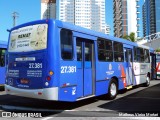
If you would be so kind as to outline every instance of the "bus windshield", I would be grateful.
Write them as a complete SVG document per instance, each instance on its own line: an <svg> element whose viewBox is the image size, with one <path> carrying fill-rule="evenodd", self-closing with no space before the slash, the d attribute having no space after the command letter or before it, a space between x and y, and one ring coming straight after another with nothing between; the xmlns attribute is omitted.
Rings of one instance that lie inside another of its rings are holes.
<svg viewBox="0 0 160 120"><path fill-rule="evenodd" d="M47 48L47 35L48 25L46 24L35 24L37 25L28 26L17 29L12 31L10 35L9 49L7 50L10 52L26 52L45 49Z"/></svg>

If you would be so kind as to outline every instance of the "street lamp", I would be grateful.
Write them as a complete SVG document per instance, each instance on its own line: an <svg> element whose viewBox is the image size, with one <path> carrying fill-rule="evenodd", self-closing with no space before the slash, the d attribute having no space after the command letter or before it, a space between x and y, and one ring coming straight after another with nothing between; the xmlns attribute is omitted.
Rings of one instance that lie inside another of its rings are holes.
<svg viewBox="0 0 160 120"><path fill-rule="evenodd" d="M19 13L18 12L14 12L12 13L13 21L13 28L16 24L16 18L20 17L19 16Z"/></svg>

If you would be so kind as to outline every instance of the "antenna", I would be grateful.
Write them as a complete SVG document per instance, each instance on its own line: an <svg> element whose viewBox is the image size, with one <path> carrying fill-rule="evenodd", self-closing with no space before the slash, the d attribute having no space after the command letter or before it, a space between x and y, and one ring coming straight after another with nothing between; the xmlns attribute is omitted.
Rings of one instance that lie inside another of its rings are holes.
<svg viewBox="0 0 160 120"><path fill-rule="evenodd" d="M19 16L19 13L18 12L14 12L12 13L13 21L13 27L16 26L16 18L20 17Z"/></svg>

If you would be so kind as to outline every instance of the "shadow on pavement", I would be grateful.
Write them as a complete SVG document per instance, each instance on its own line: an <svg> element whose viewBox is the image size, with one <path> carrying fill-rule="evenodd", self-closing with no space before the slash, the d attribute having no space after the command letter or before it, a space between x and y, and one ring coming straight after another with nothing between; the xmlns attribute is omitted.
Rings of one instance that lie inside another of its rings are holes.
<svg viewBox="0 0 160 120"><path fill-rule="evenodd" d="M59 113L64 112L64 110L71 110L79 107L82 106L93 103L97 101L97 99L93 98L88 99L80 101L74 102L66 102L52 101L36 99L22 97L10 95L0 95L0 101L1 109L5 111L17 113L31 113L35 112L37 113L41 113L43 117L46 116L53 115ZM9 106L9 108L7 107L6 109L6 106ZM14 106L13 108L11 107ZM22 108L24 109L21 109Z"/></svg>
<svg viewBox="0 0 160 120"><path fill-rule="evenodd" d="M140 113L140 112L143 113L160 113L160 84L158 84L156 85L151 87L135 93L131 94L127 96L110 102L99 106L98 107L105 109L113 110L118 112L133 113L137 112Z"/></svg>
<svg viewBox="0 0 160 120"><path fill-rule="evenodd" d="M108 101L105 95L97 97L90 98L85 100L74 102L67 102L51 101L36 99L21 97L9 95L4 95L6 94L0 95L0 101L1 109L5 111L21 113L31 113L35 112L38 113L40 112L44 118L45 115L46 116L54 115L58 113L63 113L66 117L67 115L64 114L68 114L69 113L64 113L65 110L70 110L75 109L79 107L91 104L96 102L100 100L106 100L106 103L99 106L97 107L102 108L108 110L112 110L107 114L115 114L119 113L123 112L128 113L136 113L134 112L143 113L160 113L160 84L158 84L156 85L151 87L140 91L129 95L125 97L121 98L108 102L107 101ZM3 107L6 106L14 106L15 108L10 109ZM24 107L24 109L16 109L16 107ZM99 111L99 113L104 113L106 115L105 111ZM123 94L124 91L120 91L119 94ZM91 113L91 115L96 114L98 113ZM84 115L84 113L86 111L81 111ZM78 115L81 114L79 111ZM25 108L29 108L30 109L25 109ZM115 111L115 113L114 112L112 113L112 111ZM42 111L38 111L41 110L42 108ZM89 114L87 113L85 113L85 114ZM102 114L100 114L101 117Z"/></svg>

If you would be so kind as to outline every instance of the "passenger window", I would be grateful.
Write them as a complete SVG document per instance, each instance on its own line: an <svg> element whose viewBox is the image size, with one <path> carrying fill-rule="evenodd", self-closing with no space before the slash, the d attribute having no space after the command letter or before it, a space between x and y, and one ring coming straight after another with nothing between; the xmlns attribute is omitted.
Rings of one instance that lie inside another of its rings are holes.
<svg viewBox="0 0 160 120"><path fill-rule="evenodd" d="M72 35L72 31L65 29L61 29L60 35L61 43L61 55L62 59L67 60L72 60L73 58L73 44Z"/></svg>
<svg viewBox="0 0 160 120"><path fill-rule="evenodd" d="M144 62L144 52L143 48L140 48L140 62Z"/></svg>
<svg viewBox="0 0 160 120"><path fill-rule="evenodd" d="M92 59L92 44L88 42L88 44L86 41L85 46L85 61L91 61Z"/></svg>
<svg viewBox="0 0 160 120"><path fill-rule="evenodd" d="M134 62L138 62L137 53L137 49L138 48L134 47Z"/></svg>
<svg viewBox="0 0 160 120"><path fill-rule="evenodd" d="M112 45L112 41L100 38L98 40L98 57L99 61L113 61L113 54Z"/></svg>
<svg viewBox="0 0 160 120"><path fill-rule="evenodd" d="M145 63L149 63L150 62L149 51L150 50L145 49L144 52L144 61Z"/></svg>
<svg viewBox="0 0 160 120"><path fill-rule="evenodd" d="M77 57L77 61L82 61L82 42L77 40L76 45Z"/></svg>
<svg viewBox="0 0 160 120"><path fill-rule="evenodd" d="M144 53L145 55L144 51L145 52L143 48L137 47L135 47L134 50L134 61L137 62L145 62L144 57Z"/></svg>
<svg viewBox="0 0 160 120"><path fill-rule="evenodd" d="M118 42L114 42L114 58L115 62L123 62L124 60L124 55L123 48L123 44Z"/></svg>

